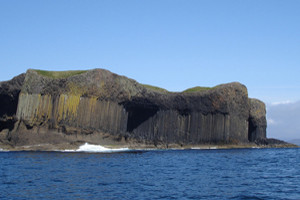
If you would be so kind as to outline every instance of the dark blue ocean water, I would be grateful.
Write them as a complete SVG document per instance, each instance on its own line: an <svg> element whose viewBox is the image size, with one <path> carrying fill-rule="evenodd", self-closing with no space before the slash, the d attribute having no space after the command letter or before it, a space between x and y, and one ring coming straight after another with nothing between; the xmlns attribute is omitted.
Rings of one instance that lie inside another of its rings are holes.
<svg viewBox="0 0 300 200"><path fill-rule="evenodd" d="M266 199L300 199L300 149L235 149L231 150L177 150L143 151L116 153L105 154L101 153L70 153L48 152L0 152L0 199L134 199Z"/></svg>

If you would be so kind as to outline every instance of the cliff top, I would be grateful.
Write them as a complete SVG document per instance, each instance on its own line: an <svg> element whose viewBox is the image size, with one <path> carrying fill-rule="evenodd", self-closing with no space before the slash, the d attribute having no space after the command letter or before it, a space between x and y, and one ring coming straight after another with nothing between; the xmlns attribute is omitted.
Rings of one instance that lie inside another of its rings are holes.
<svg viewBox="0 0 300 200"><path fill-rule="evenodd" d="M30 69L26 72L26 76L21 91L23 93L47 95L55 96L62 94L74 95L84 97L93 97L99 100L110 100L130 107L135 105L157 107L161 109L174 109L184 113L188 113L192 111L200 111L204 113L212 112L227 113L232 111L239 112L249 106L249 102L247 88L243 85L237 82L222 84L211 88L207 87L195 87L179 92L170 92L162 88L141 84L134 80L126 77L118 75L104 69L81 70L73 71L47 71ZM244 108L239 106L244 104Z"/></svg>
<svg viewBox="0 0 300 200"><path fill-rule="evenodd" d="M69 80L71 81L77 78L78 80L78 76L92 78L94 77L91 77L91 73L100 75L95 79L106 79L105 82L108 79L112 79L108 76L117 77L123 79L129 79L132 84L141 86L145 88L146 89L154 91L152 92L167 93L171 93L178 94L200 92L204 92L209 90L214 89L222 85L220 85L213 87L205 87L197 86L190 88L185 89L184 91L178 92L172 92L160 87L155 86L146 84L143 84L139 83L132 79L126 78L128 77L118 75L108 71L108 70L103 69L81 70L59 71L50 71L35 69L29 69L26 74L35 74L50 80L55 79L56 79L55 81L60 81L58 80L59 78L62 82L66 82ZM242 84L235 82L232 83L228 84L241 85ZM102 76L99 74L103 74ZM113 80L116 81L116 79Z"/></svg>
<svg viewBox="0 0 300 200"><path fill-rule="evenodd" d="M54 71L38 70L33 70L35 71L40 75L50 78L60 79L62 78L66 78L77 75L87 72L87 70L78 70L62 71Z"/></svg>
<svg viewBox="0 0 300 200"><path fill-rule="evenodd" d="M36 72L40 75L48 78L57 79L65 79L74 76L78 75L83 74L89 71L90 70L78 70L60 71L50 71L34 69L32 70ZM205 91L213 88L210 87L204 87L198 86L190 88L187 89L181 92L171 92L163 88L146 84L140 84L143 86L148 89L152 90L156 92L171 93L181 93L198 92ZM102 69L93 69L96 70L104 70Z"/></svg>

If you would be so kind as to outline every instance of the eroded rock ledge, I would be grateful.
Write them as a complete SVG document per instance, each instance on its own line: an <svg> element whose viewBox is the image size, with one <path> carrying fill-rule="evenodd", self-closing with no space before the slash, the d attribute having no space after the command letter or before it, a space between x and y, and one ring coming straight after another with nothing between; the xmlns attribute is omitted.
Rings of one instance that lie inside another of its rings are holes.
<svg viewBox="0 0 300 200"><path fill-rule="evenodd" d="M48 144L58 146L77 144L84 142L106 145L125 145L129 146L150 145L160 147L168 147L173 145L182 146L194 146L206 144L247 144L266 139L266 112L264 103L258 100L248 98L247 88L239 83L229 83L210 88L202 88L198 87L186 92L171 92L155 87L140 84L134 80L115 74L103 69L96 69L87 71L51 72L36 70L28 70L26 74L22 74L9 81L0 83L0 145L12 147L30 145Z"/></svg>

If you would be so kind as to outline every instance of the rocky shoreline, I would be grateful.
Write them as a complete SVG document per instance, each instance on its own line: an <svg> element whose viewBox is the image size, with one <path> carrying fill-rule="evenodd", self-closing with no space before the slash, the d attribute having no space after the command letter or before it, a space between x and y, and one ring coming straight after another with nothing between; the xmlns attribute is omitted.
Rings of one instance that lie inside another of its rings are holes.
<svg viewBox="0 0 300 200"><path fill-rule="evenodd" d="M100 146L109 149L114 149L114 150L127 148L129 150L166 150L170 149L175 150L200 149L234 149L257 148L299 148L299 146L279 140L273 139L267 139L263 141L257 141L252 143L236 144L212 144L190 145L185 145L171 144L165 145L161 144L157 145L143 143L132 140L128 141L119 141L118 138L110 138L106 137L106 139L94 144L92 140L88 140L89 142L79 140L70 142L67 142L68 139L65 138L59 142L53 143L47 143L47 141L40 143L33 143L31 142L27 144L22 143L13 145L13 144L5 142L5 143L0 142L0 150L5 151L67 151L75 151L79 149L82 145L87 144Z"/></svg>

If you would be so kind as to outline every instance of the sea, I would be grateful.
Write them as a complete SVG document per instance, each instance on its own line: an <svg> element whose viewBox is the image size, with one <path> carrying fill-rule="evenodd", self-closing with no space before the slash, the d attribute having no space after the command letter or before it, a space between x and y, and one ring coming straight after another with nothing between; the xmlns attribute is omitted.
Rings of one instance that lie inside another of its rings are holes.
<svg viewBox="0 0 300 200"><path fill-rule="evenodd" d="M100 147L90 146L86 145L78 151L52 152L16 152L0 151L0 199L7 200L12 199L16 200L39 199L117 199L141 200L168 199L257 199L275 199L300 200L300 149L296 148L268 149L201 149L179 150L140 150L120 149L110 150Z"/></svg>

